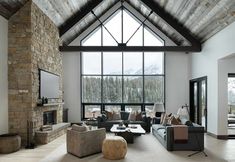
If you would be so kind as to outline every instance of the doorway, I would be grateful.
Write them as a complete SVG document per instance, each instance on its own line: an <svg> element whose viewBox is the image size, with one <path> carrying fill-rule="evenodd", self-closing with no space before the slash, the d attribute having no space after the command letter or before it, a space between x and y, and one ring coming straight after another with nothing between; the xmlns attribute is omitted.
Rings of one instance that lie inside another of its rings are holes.
<svg viewBox="0 0 235 162"><path fill-rule="evenodd" d="M228 136L231 137L235 137L235 74L228 74Z"/></svg>
<svg viewBox="0 0 235 162"><path fill-rule="evenodd" d="M207 130L207 78L206 76L204 77L198 78L191 80L190 81L190 120L200 125L204 126L206 132Z"/></svg>

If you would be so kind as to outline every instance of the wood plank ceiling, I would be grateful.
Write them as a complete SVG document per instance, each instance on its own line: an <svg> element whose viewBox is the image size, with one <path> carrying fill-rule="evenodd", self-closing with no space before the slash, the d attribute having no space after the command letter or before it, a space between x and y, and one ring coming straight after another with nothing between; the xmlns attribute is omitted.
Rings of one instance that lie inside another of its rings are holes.
<svg viewBox="0 0 235 162"><path fill-rule="evenodd" d="M17 13L17 10L23 6L28 0L0 0L0 15L1 15L7 19L9 19L16 11Z"/></svg>
<svg viewBox="0 0 235 162"><path fill-rule="evenodd" d="M235 21L235 0L151 0L151 3L158 5L168 13L180 24L185 28L197 39L201 42L205 41L215 34L223 29L230 24ZM58 27L60 29L67 25L73 16L87 8L97 0L33 0L39 7ZM152 23L170 38L178 45L188 45L188 42L184 36L179 33L154 12L148 19ZM65 45L69 43L80 34L90 25L96 21L95 17L89 12L83 18L64 33L62 31L62 40ZM8 19L23 5L28 1L26 0L0 0L0 14ZM124 0L127 2L143 15L147 17L151 10L144 0ZM92 10L99 17L120 0L104 0Z"/></svg>

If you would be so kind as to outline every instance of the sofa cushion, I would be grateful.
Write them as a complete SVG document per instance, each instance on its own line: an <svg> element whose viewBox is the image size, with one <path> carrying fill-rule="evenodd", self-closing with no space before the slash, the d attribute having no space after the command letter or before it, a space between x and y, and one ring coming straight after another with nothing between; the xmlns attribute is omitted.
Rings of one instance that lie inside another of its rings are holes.
<svg viewBox="0 0 235 162"><path fill-rule="evenodd" d="M166 130L165 126L164 126L160 124L153 124L152 127L153 131L157 132L157 134L163 138L165 141L166 139Z"/></svg>
<svg viewBox="0 0 235 162"><path fill-rule="evenodd" d="M120 114L121 116L121 120L128 120L129 116L129 112L121 111Z"/></svg>
<svg viewBox="0 0 235 162"><path fill-rule="evenodd" d="M157 131L160 137L161 136L165 141L166 139L166 132L165 128L159 128L161 129L157 129L159 130Z"/></svg>
<svg viewBox="0 0 235 162"><path fill-rule="evenodd" d="M157 130L163 128L164 128L166 127L160 124L153 124L152 127L152 129Z"/></svg>

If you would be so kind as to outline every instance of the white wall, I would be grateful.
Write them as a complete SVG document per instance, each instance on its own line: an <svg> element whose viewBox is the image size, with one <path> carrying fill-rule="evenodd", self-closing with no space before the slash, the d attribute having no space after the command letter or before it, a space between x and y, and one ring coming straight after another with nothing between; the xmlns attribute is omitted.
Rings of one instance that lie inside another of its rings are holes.
<svg viewBox="0 0 235 162"><path fill-rule="evenodd" d="M8 21L4 18L1 15L0 17L0 134L7 133L8 131L8 63L7 65L8 59Z"/></svg>
<svg viewBox="0 0 235 162"><path fill-rule="evenodd" d="M218 83L218 60L235 52L234 40L235 36L235 23L233 23L215 35L204 43L201 53L193 53L191 58L192 66L192 78L196 78L204 76L208 76L208 102L207 100L208 108L208 132L218 135L225 135L228 133L225 129L227 126L226 122L227 118L225 111L228 110L224 107L219 106L219 100L224 100L219 96L218 87L220 86Z"/></svg>
<svg viewBox="0 0 235 162"><path fill-rule="evenodd" d="M179 108L186 103L189 104L189 71L190 73L189 66L189 55L184 53L168 53L170 52L166 53L166 68L166 72L165 74L166 78L165 82L166 86L166 97L166 108L167 112L174 113L176 113L178 109Z"/></svg>
<svg viewBox="0 0 235 162"><path fill-rule="evenodd" d="M227 125L228 103L228 73L235 73L235 56L232 57L221 59L218 61L218 98L219 98L218 102L218 106L220 109L218 110L218 114L223 117L218 124L219 129L219 133L226 133L227 135Z"/></svg>
<svg viewBox="0 0 235 162"><path fill-rule="evenodd" d="M69 108L68 114L68 118L69 122L77 122L81 121L81 105L80 98L81 100L80 93L80 54L74 53L64 53L62 60L63 62L63 77L64 99L65 103L64 107Z"/></svg>

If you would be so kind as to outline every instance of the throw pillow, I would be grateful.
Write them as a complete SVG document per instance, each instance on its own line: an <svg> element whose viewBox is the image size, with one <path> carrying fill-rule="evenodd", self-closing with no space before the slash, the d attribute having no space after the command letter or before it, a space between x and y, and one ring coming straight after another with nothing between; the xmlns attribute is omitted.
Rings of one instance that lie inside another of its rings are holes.
<svg viewBox="0 0 235 162"><path fill-rule="evenodd" d="M128 120L129 116L129 112L122 111L120 112L121 116L121 120L125 120L123 121Z"/></svg>
<svg viewBox="0 0 235 162"><path fill-rule="evenodd" d="M185 125L190 126L194 127L192 126L194 126L192 122L191 121L187 121L185 124Z"/></svg>
<svg viewBox="0 0 235 162"><path fill-rule="evenodd" d="M140 112L136 113L136 121L142 121L142 116L141 112L139 113Z"/></svg>
<svg viewBox="0 0 235 162"><path fill-rule="evenodd" d="M177 119L176 120L181 124L182 124L179 116L175 118Z"/></svg>
<svg viewBox="0 0 235 162"><path fill-rule="evenodd" d="M162 126L163 124L164 126L168 124L168 117L169 119L168 114L165 114L162 122Z"/></svg>
<svg viewBox="0 0 235 162"><path fill-rule="evenodd" d="M185 118L179 118L181 119L181 123L188 126L193 126L193 123L189 120L188 120Z"/></svg>
<svg viewBox="0 0 235 162"><path fill-rule="evenodd" d="M173 116L175 115L172 115L169 120L169 123L173 125L181 125L181 123Z"/></svg>
<svg viewBox="0 0 235 162"><path fill-rule="evenodd" d="M106 114L102 114L102 116L101 117L103 122L107 120L107 115Z"/></svg>
<svg viewBox="0 0 235 162"><path fill-rule="evenodd" d="M165 112L164 117L162 121L162 125L167 126L165 125L170 125L170 119L172 115L172 113L168 114L166 113Z"/></svg>
<svg viewBox="0 0 235 162"><path fill-rule="evenodd" d="M84 132L89 130L88 129L86 126L80 126L76 124L73 124L72 126L72 130L80 132Z"/></svg>
<svg viewBox="0 0 235 162"><path fill-rule="evenodd" d="M116 120L121 120L120 112L113 112L113 118L111 119Z"/></svg>
<svg viewBox="0 0 235 162"><path fill-rule="evenodd" d="M133 111L129 114L129 119L127 120L134 121L136 120L136 113L137 112Z"/></svg>
<svg viewBox="0 0 235 162"><path fill-rule="evenodd" d="M160 124L162 124L166 113L162 113L161 115Z"/></svg>
<svg viewBox="0 0 235 162"><path fill-rule="evenodd" d="M110 120L108 121L113 120L113 112L106 111L107 116L107 120Z"/></svg>

